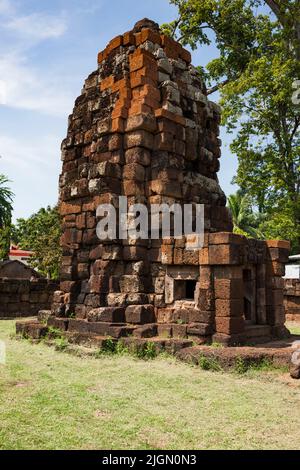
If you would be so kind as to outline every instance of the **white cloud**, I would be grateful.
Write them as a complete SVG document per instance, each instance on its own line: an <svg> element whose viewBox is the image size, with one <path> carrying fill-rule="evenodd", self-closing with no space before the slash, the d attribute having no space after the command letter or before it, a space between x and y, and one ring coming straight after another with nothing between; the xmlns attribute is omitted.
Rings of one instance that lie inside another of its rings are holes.
<svg viewBox="0 0 300 470"><path fill-rule="evenodd" d="M13 137L0 134L1 166L1 173L3 167L10 175L12 169L16 169L19 174L20 170L29 170L32 174L46 171L47 169L57 169L60 158L60 147L58 139L53 136L46 135L41 137L37 137L33 142L29 142L21 138L13 138Z"/></svg>
<svg viewBox="0 0 300 470"><path fill-rule="evenodd" d="M82 2L82 0L78 3L81 4L75 10L77 14L93 14L97 12L101 9L102 9L104 4L103 0L98 0L95 2L94 3L90 0L89 0L86 2Z"/></svg>
<svg viewBox="0 0 300 470"><path fill-rule="evenodd" d="M0 105L6 104L7 98L7 89L6 82L2 80L0 80Z"/></svg>
<svg viewBox="0 0 300 470"><path fill-rule="evenodd" d="M42 12L36 12L23 16L19 14L13 3L9 0L0 0L0 14L6 19L1 23L2 31L9 32L9 39L0 43L0 105L46 113L55 116L64 115L70 111L73 99L66 84L67 78L65 72L56 73L55 68L43 67L38 62L34 64L30 58L35 47L45 40L53 40L61 37L67 31L66 16L62 13L57 16L49 15Z"/></svg>
<svg viewBox="0 0 300 470"><path fill-rule="evenodd" d="M74 99L70 91L61 87L61 77L49 76L29 65L24 58L22 59L19 53L15 53L0 57L0 75L1 79L0 86L0 104L16 108L21 108L40 112L56 116L62 116L71 111L72 103Z"/></svg>
<svg viewBox="0 0 300 470"><path fill-rule="evenodd" d="M0 0L0 14L3 15L11 14L14 10L14 9L10 1L8 0Z"/></svg>
<svg viewBox="0 0 300 470"><path fill-rule="evenodd" d="M0 134L0 153L2 157L0 160L1 172L7 176L11 182L10 186L15 195L14 204L14 220L19 217L26 217L49 204L53 204L57 203L58 195L58 178L61 166L60 157L60 138L52 135L40 135L24 137L6 135Z"/></svg>
<svg viewBox="0 0 300 470"><path fill-rule="evenodd" d="M67 29L66 20L62 17L56 17L48 15L41 13L33 13L26 16L17 16L13 18L6 24L6 28L23 36L27 36L34 39L42 40L50 38L57 38L63 35Z"/></svg>

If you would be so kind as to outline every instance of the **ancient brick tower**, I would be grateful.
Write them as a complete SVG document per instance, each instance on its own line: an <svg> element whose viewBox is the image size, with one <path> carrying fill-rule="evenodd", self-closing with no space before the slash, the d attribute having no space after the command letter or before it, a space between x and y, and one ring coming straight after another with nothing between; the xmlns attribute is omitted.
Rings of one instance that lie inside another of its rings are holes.
<svg viewBox="0 0 300 470"><path fill-rule="evenodd" d="M205 87L196 69L192 66L190 53L173 40L160 34L158 25L146 19L136 24L133 30L115 38L98 57L98 69L90 75L69 119L68 134L62 145L63 170L60 180L60 210L63 221L61 287L56 294L49 323L67 330L69 336L81 341L101 342L104 337L135 339L153 337L159 338L160 344L182 339L181 345L190 344L190 340L199 342L217 340L229 344L257 338L265 339L285 334L281 276L288 246L285 242L260 242L232 234L232 223L226 206L226 199L218 183L220 148L219 132L220 108L207 99ZM205 246L199 251L186 251L187 239L141 240L117 240L100 242L96 234L96 208L103 203L116 203L120 195L127 196L130 203L205 203Z"/></svg>

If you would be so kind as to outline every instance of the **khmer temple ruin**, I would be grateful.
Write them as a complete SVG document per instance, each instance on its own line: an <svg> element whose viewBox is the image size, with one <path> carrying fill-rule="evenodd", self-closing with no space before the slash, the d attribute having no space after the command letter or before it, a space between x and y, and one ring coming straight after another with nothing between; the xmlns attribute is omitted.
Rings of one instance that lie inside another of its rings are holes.
<svg viewBox="0 0 300 470"><path fill-rule="evenodd" d="M219 137L220 107L208 100L205 85L197 69L191 65L191 54L178 43L160 32L158 25L150 20L142 20L130 31L113 39L98 56L98 69L87 78L70 117L67 136L62 145L62 171L60 179L60 209L63 227L60 290L55 293L48 325L63 329L72 342L101 345L105 337L130 342L146 340L167 348L183 347L192 343L218 342L228 345L263 342L286 335L282 277L289 252L289 243L282 241L264 241L249 239L233 233L231 217L226 205L226 198L220 187L217 175L220 167L221 143ZM126 196L130 204L200 204L205 206L204 246L197 250L188 250L189 237L178 238L110 240L100 241L96 232L98 220L96 210L99 205L111 203L117 207L119 196ZM32 326L18 323L18 330L31 329L38 337L48 328L38 323Z"/></svg>

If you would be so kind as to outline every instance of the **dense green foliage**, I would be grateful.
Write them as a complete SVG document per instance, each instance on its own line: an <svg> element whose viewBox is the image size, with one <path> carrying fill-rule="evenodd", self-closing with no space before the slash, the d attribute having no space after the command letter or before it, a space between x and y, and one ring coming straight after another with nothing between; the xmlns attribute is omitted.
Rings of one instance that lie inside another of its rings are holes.
<svg viewBox="0 0 300 470"><path fill-rule="evenodd" d="M264 234L260 231L260 223L263 219L263 215L258 213L253 210L253 206L251 200L248 195L243 192L240 189L237 193L233 194L228 197L228 206L231 212L234 228L234 233L235 233L255 238L264 238Z"/></svg>
<svg viewBox="0 0 300 470"><path fill-rule="evenodd" d="M0 260L7 259L10 247L10 235L11 219L13 207L12 208L13 196L14 196L7 184L9 181L4 175L0 174Z"/></svg>
<svg viewBox="0 0 300 470"><path fill-rule="evenodd" d="M13 237L17 240L20 247L24 249L32 250L34 254L30 261L30 265L41 273L49 278L55 279L59 277L59 271L61 255L60 243L61 229L60 218L57 207L52 208L48 206L47 208L41 208L38 212L27 219L18 219L13 231Z"/></svg>
<svg viewBox="0 0 300 470"><path fill-rule="evenodd" d="M231 149L237 155L239 164L235 182L249 194L260 211L266 214L266 221L263 228L267 236L291 239L295 251L300 249L300 108L292 98L295 94L295 80L300 79L300 0L277 1L267 0L170 0L178 7L179 15L177 20L164 27L167 32L194 48L199 44L210 44L214 41L219 51L219 57L211 61L203 72L211 88L208 93L219 90L223 109L223 121L229 132L234 132Z"/></svg>

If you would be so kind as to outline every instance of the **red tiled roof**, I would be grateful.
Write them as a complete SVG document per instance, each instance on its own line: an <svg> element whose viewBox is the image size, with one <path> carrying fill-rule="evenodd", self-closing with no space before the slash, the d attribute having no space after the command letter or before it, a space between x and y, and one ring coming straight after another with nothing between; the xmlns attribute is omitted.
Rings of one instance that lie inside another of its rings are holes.
<svg viewBox="0 0 300 470"><path fill-rule="evenodd" d="M28 257L33 255L33 252L24 250L16 249L11 249L9 253L9 256L13 256L24 257L28 256Z"/></svg>

